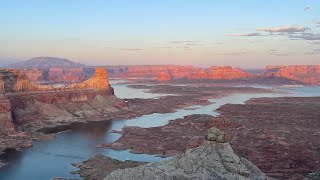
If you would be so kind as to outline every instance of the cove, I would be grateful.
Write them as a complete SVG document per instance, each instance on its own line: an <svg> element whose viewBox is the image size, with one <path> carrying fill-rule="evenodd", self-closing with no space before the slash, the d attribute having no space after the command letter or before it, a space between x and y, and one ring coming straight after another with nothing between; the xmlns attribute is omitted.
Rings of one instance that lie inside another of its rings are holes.
<svg viewBox="0 0 320 180"><path fill-rule="evenodd" d="M75 178L82 179L77 175L73 175L68 172L78 170L70 164L86 160L96 154L102 154L120 160L131 160L147 162L154 162L164 160L164 159L154 155L140 154L134 154L129 152L129 150L121 151L100 148L96 148L96 145L100 144L114 142L122 135L108 132L111 130L120 130L125 126L152 127L161 126L167 124L169 120L180 118L187 115L198 114L209 114L215 116L219 114L214 110L227 103L236 104L242 104L246 101L252 98L267 97L300 96L300 97L313 96L320 96L320 87L300 87L298 88L280 88L278 89L292 94L262 93L253 94L251 93L241 93L233 94L217 99L210 99L213 104L202 106L193 106L187 109L179 109L173 113L159 114L157 113L143 116L128 120L127 119L110 121L84 126L77 127L76 129L58 133L55 139L48 141L35 141L33 147L20 152L11 152L1 156L1 159L5 162L10 164L0 169L0 179L7 180L42 179L51 179L52 177ZM129 95L133 98L156 98L162 95L144 92L144 90L128 88L125 84L112 85L114 86L117 97L124 98Z"/></svg>

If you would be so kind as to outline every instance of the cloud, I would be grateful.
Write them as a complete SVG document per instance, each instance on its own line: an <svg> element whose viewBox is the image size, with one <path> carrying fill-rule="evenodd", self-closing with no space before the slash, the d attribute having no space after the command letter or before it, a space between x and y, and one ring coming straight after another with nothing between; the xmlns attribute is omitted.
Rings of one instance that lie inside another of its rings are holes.
<svg viewBox="0 0 320 180"><path fill-rule="evenodd" d="M265 41L262 40L259 40L255 41L251 41L248 43L261 43Z"/></svg>
<svg viewBox="0 0 320 180"><path fill-rule="evenodd" d="M200 41L188 40L178 40L176 41L169 41L172 43L196 43Z"/></svg>
<svg viewBox="0 0 320 180"><path fill-rule="evenodd" d="M175 48L182 49L191 49L191 47L187 46L178 46Z"/></svg>
<svg viewBox="0 0 320 180"><path fill-rule="evenodd" d="M320 53L320 49L313 49L312 52L306 52L305 55L319 55Z"/></svg>
<svg viewBox="0 0 320 180"><path fill-rule="evenodd" d="M262 34L258 33L250 33L246 34L229 34L225 36L241 37L249 37L260 36L264 36Z"/></svg>
<svg viewBox="0 0 320 180"><path fill-rule="evenodd" d="M189 43L184 45L188 46L201 46L203 44L191 43Z"/></svg>
<svg viewBox="0 0 320 180"><path fill-rule="evenodd" d="M312 6L307 6L303 9L306 11L312 10Z"/></svg>
<svg viewBox="0 0 320 180"><path fill-rule="evenodd" d="M272 54L270 55L279 56L288 56L290 54L286 53L280 53L274 52L269 54Z"/></svg>
<svg viewBox="0 0 320 180"><path fill-rule="evenodd" d="M173 47L165 46L159 46L157 47L153 47L153 48L166 49L171 49Z"/></svg>
<svg viewBox="0 0 320 180"><path fill-rule="evenodd" d="M219 55L227 55L236 56L250 54L252 53L248 51L243 51L241 52L232 52L222 53Z"/></svg>
<svg viewBox="0 0 320 180"><path fill-rule="evenodd" d="M262 28L257 28L256 30L258 31L262 31L272 33L299 33L304 32L308 30L310 30L310 28L299 26L283 26L281 27Z"/></svg>
<svg viewBox="0 0 320 180"><path fill-rule="evenodd" d="M318 41L314 42L311 42L311 44L316 44L316 45L320 44L320 42Z"/></svg>
<svg viewBox="0 0 320 180"><path fill-rule="evenodd" d="M123 48L120 50L125 51L141 51L145 49L133 48Z"/></svg>
<svg viewBox="0 0 320 180"><path fill-rule="evenodd" d="M290 36L290 38L296 39L309 40L311 41L316 40L320 40L320 34L310 33L305 33L298 35Z"/></svg>

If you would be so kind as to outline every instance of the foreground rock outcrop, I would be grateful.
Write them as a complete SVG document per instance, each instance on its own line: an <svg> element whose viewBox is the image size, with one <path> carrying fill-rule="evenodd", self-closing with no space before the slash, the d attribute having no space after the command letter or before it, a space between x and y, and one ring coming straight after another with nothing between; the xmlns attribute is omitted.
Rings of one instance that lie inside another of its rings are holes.
<svg viewBox="0 0 320 180"><path fill-rule="evenodd" d="M101 180L103 179L114 170L129 168L136 167L147 163L142 162L130 161L124 161L124 162L117 160L101 155L96 155L85 162L73 164L73 166L80 169L80 170L71 173L75 174L79 174L81 177L85 177L86 179L95 180Z"/></svg>
<svg viewBox="0 0 320 180"><path fill-rule="evenodd" d="M182 180L193 179L228 179L232 180L245 179L254 179L261 180L268 179L268 177L249 161L241 157L238 157L233 151L229 143L225 142L225 133L213 127L208 133L205 143L201 146L193 149L188 150L184 155L177 156L172 159L156 163L151 163L132 168L121 169L114 171L103 180L117 180L124 179L139 180L144 179L149 180L184 179Z"/></svg>

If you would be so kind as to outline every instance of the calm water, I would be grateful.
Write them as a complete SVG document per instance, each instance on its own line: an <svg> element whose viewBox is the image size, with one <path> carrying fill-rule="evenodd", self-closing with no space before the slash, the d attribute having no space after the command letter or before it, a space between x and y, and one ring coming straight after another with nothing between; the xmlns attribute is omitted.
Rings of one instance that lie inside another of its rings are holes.
<svg viewBox="0 0 320 180"><path fill-rule="evenodd" d="M76 129L75 130L59 133L55 139L50 141L41 141L35 142L33 147L23 151L11 153L2 158L6 162L10 164L0 170L0 179L5 180L14 180L37 179L45 180L53 177L76 178L80 178L76 175L72 175L68 172L76 170L70 164L83 161L96 154L102 154L120 160L132 160L150 162L160 161L164 159L153 155L139 154L133 154L128 151L119 151L100 148L96 148L96 145L104 143L112 142L118 139L121 135L107 132L111 130L120 130L125 126L153 127L165 125L170 120L193 114L202 114L219 115L215 110L226 103L238 104L242 104L246 101L252 98L263 97L298 96L320 96L320 87L304 87L291 89L285 88L277 88L280 90L293 93L291 94L234 94L218 99L210 99L214 104L203 106L193 106L189 110L185 109L180 109L173 113L161 114L154 114L142 116L131 120L118 120ZM113 86L118 97L123 98L156 98L164 94L156 94L146 93L145 90L128 88L123 84L117 84Z"/></svg>

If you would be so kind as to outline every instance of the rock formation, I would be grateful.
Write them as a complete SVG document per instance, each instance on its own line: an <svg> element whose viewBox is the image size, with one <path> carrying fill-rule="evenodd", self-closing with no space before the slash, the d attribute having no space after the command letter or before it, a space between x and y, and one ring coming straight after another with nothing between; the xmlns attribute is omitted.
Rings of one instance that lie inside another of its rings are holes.
<svg viewBox="0 0 320 180"><path fill-rule="evenodd" d="M77 84L73 84L67 87L70 88L81 89L85 88L90 89L103 90L107 91L111 89L112 89L109 83L107 74L107 70L104 68L96 68L96 70L93 76L89 79L81 83ZM112 93L110 90L109 92L112 94Z"/></svg>
<svg viewBox="0 0 320 180"><path fill-rule="evenodd" d="M160 72L160 73L157 78L157 81L167 81L171 80L171 75L167 72Z"/></svg>
<svg viewBox="0 0 320 180"><path fill-rule="evenodd" d="M268 77L281 77L306 83L309 84L315 85L320 84L320 65L296 65L294 66L268 66L262 74L263 76Z"/></svg>
<svg viewBox="0 0 320 180"><path fill-rule="evenodd" d="M320 84L320 65L307 65L285 66L269 66L261 73L254 74L243 70L239 68L234 68L230 66L214 66L207 68L202 68L191 66L169 65L135 65L131 66L114 66L108 67L110 77L134 79L149 79L161 81L178 80L238 80L240 79L246 81L246 83L270 83L287 84L301 83L315 85ZM10 65L9 67L20 69L33 82L65 83L76 82L81 82L87 79L93 74L95 67L85 67L84 65L70 61L71 60L49 57L37 57L23 62Z"/></svg>
<svg viewBox="0 0 320 180"><path fill-rule="evenodd" d="M225 137L225 134L218 129L212 128L208 133L207 140L202 146L189 150L184 154L165 161L143 165L137 167L117 170L108 175L104 180L118 180L123 179L138 180L142 179L151 180L181 179L185 180L192 179L228 179L232 180L245 179L250 179L265 180L269 178L255 166L245 158L239 157L234 153L229 143L225 142L228 138Z"/></svg>
<svg viewBox="0 0 320 180"><path fill-rule="evenodd" d="M47 86L37 85L30 82L29 78L19 70L6 69L2 69L1 71L0 69L0 92L5 93L17 93L21 92L36 91L51 90L54 88Z"/></svg>
<svg viewBox="0 0 320 180"><path fill-rule="evenodd" d="M4 98L0 96L0 134L6 134L4 135L10 134L10 133L15 131L13 121L12 123L11 105L10 101L9 100Z"/></svg>
<svg viewBox="0 0 320 180"><path fill-rule="evenodd" d="M80 170L71 173L74 174L79 174L81 177L85 177L85 179L96 180L101 180L113 171L119 169L123 169L127 168L136 167L140 165L147 164L143 162L129 161L124 161L124 162L101 155L96 155L85 162L73 164L73 166L79 168Z"/></svg>
<svg viewBox="0 0 320 180"><path fill-rule="evenodd" d="M46 81L48 76L47 77L47 72L46 70L38 69L21 69L20 71L27 76L30 80L30 81L35 82L37 82Z"/></svg>
<svg viewBox="0 0 320 180"><path fill-rule="evenodd" d="M50 68L48 71L47 81L52 82L77 82L85 80L85 79L90 75L84 72L84 68Z"/></svg>
<svg viewBox="0 0 320 180"><path fill-rule="evenodd" d="M208 78L211 79L235 79L248 78L253 77L253 75L247 72L245 72L239 69L231 67L232 66L213 66L209 68L208 73Z"/></svg>
<svg viewBox="0 0 320 180"><path fill-rule="evenodd" d="M73 123L78 122L97 121L106 119L106 115L111 112L121 112L121 109L126 109L126 103L113 95L113 90L108 81L106 68L97 68L95 75L88 80L78 84L74 84L67 87L56 88L49 86L38 85L31 83L27 76L20 71L7 69L7 70L0 70L0 135L19 134L22 128L31 130L32 132L44 129L53 128L61 126L68 126ZM2 151L10 142L4 144L0 143L0 151ZM11 139L7 136L3 138Z"/></svg>

